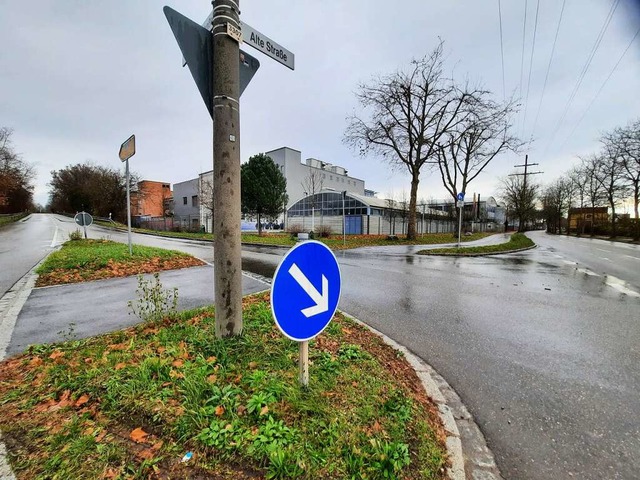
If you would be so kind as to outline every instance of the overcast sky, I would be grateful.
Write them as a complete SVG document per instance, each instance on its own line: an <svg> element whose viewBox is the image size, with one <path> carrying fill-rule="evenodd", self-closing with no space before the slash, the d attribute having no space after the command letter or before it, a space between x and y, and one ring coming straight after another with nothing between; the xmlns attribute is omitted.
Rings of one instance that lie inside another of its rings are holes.
<svg viewBox="0 0 640 480"><path fill-rule="evenodd" d="M636 0L566 0L547 83L542 95L563 0L423 0L419 1L339 0L241 0L241 19L296 54L294 72L245 45L245 49L260 60L261 67L241 98L241 157L244 162L252 155L284 146L302 151L302 158L314 157L344 167L382 197L409 191L409 179L375 157L363 158L342 143L347 116L358 108L354 95L358 83L406 67L412 59L429 53L441 38L445 41L448 69L459 81L468 78L480 82L499 99L514 94L522 97L522 110L514 122L518 134L536 139L529 150L530 161L539 163L539 180L548 183L577 161L576 155L596 150L600 133L640 117L640 2ZM190 179L212 168L211 119L187 69L181 67L181 54L161 9L166 4L201 24L212 8L209 0L154 1L0 0L0 126L13 128L15 149L38 170L35 201L46 204L51 171L89 160L97 164L123 168L117 156L120 144L135 132L138 153L131 159L131 168L145 179L174 183ZM486 196L497 192L498 178L512 172L524 159L506 155L496 160L469 188ZM422 173L419 196L423 198L445 198L438 175ZM605 24L605 31L571 103L567 104ZM501 8L505 88L503 93L499 4Z"/></svg>

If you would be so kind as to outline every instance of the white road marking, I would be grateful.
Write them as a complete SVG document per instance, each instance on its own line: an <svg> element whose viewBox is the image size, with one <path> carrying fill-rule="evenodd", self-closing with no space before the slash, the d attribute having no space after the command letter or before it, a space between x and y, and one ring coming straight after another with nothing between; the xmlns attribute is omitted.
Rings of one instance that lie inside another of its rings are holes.
<svg viewBox="0 0 640 480"><path fill-rule="evenodd" d="M626 282L618 278L613 276L607 275L605 281L607 285L631 297L640 298L640 293L634 291L630 289L626 286Z"/></svg>
<svg viewBox="0 0 640 480"><path fill-rule="evenodd" d="M626 257L634 259L640 261L640 258L638 257L633 256L629 255L623 255Z"/></svg>
<svg viewBox="0 0 640 480"><path fill-rule="evenodd" d="M59 229L57 225L53 225L55 226L55 230L53 238L50 245L51 248L55 247L56 245L57 238Z"/></svg>
<svg viewBox="0 0 640 480"><path fill-rule="evenodd" d="M595 249L603 252L610 253L611 253L611 251L604 249L598 248L596 247Z"/></svg>
<svg viewBox="0 0 640 480"><path fill-rule="evenodd" d="M587 275L592 276L599 277L600 275L588 269L587 269L580 268L576 270L580 273L583 273Z"/></svg>
<svg viewBox="0 0 640 480"><path fill-rule="evenodd" d="M567 260L563 260L564 263L570 265L577 265L577 262L569 261Z"/></svg>
<svg viewBox="0 0 640 480"><path fill-rule="evenodd" d="M598 257L603 260L610 261L610 259L606 257Z"/></svg>

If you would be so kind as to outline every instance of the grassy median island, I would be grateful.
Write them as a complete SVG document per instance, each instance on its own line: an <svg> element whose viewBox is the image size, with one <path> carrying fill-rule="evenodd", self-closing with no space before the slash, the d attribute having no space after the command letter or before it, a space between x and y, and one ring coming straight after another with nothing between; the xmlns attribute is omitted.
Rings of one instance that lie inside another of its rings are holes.
<svg viewBox="0 0 640 480"><path fill-rule="evenodd" d="M425 245L445 243L454 243L458 238L451 233L440 233L418 234L416 240L408 241L405 235L399 234L390 239L388 235L347 235L345 240L341 234L335 233L326 238L315 238L335 250L347 249L371 246L410 245ZM297 243L297 239L293 238L291 233L278 231L266 230L260 235L253 233L242 233L242 243L281 246L292 246ZM209 241L213 241L213 233L189 232L157 231L145 229L133 228L134 232L143 233L165 237L179 238ZM493 234L477 232L462 238L463 242L478 240ZM123 229L119 224L109 224L105 222L97 222L102 226Z"/></svg>
<svg viewBox="0 0 640 480"><path fill-rule="evenodd" d="M274 478L335 479L352 478L386 478L443 479L446 462L444 432L437 419L437 408L427 399L418 378L405 359L364 328L338 314L329 327L310 344L310 380L308 390L298 385L298 344L285 338L273 323L267 293L244 298L244 335L219 341L214 338L214 312L210 308L184 312L174 317L91 339L31 347L30 352L0 363L0 428L17 478L192 478L241 479ZM187 452L192 452L191 460L180 462Z"/></svg>
<svg viewBox="0 0 640 480"><path fill-rule="evenodd" d="M416 253L423 255L441 255L464 256L469 256L487 254L507 253L513 251L532 247L536 244L522 233L515 233L511 235L509 242L493 245L466 247L456 248L458 247L423 250Z"/></svg>
<svg viewBox="0 0 640 480"><path fill-rule="evenodd" d="M106 240L81 239L83 240L71 240L65 243L60 250L52 253L36 271L39 276L35 286L45 286L66 283L74 283L92 280L126 276L194 266L205 265L202 261L182 252L138 245L133 245L133 255L129 254L128 245Z"/></svg>

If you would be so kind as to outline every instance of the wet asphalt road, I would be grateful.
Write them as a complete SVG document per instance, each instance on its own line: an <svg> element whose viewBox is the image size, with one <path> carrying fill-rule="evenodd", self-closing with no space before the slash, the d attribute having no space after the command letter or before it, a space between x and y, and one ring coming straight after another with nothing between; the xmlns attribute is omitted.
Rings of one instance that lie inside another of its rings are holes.
<svg viewBox="0 0 640 480"><path fill-rule="evenodd" d="M10 289L13 285L17 281L52 250L58 239L54 223L50 215L38 214L33 214L19 221L0 228L0 297Z"/></svg>
<svg viewBox="0 0 640 480"><path fill-rule="evenodd" d="M344 286L341 308L362 319L406 346L432 365L457 391L484 433L505 478L524 479L579 478L589 479L614 478L635 479L640 471L640 374L637 366L640 360L640 299L622 293L606 284L605 277L579 271L570 257L559 258L557 253L537 249L515 255L460 259L401 255L367 259L354 252L345 252L341 257Z"/></svg>
<svg viewBox="0 0 640 480"><path fill-rule="evenodd" d="M548 236L540 231L531 234L541 247L518 254L471 258L419 257L410 253L415 249L404 247L370 248L337 253L343 277L343 291L340 308L360 318L400 342L431 364L457 391L482 430L505 478L530 479L569 478L599 479L604 478L636 479L640 470L640 292L640 270L634 267L640 248L589 240ZM243 249L243 268L270 278L286 249L247 247ZM184 250L211 262L213 255L211 244L161 239L136 234L134 242ZM122 234L94 230L95 237L110 235L120 242Z"/></svg>

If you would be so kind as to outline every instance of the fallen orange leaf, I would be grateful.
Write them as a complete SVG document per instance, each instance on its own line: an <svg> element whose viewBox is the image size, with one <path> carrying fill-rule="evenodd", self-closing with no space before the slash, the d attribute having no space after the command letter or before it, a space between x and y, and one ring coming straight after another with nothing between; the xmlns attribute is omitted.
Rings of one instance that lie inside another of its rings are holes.
<svg viewBox="0 0 640 480"><path fill-rule="evenodd" d="M43 360L39 357L35 357L30 361L30 365L36 367L34 366L39 366L43 364Z"/></svg>
<svg viewBox="0 0 640 480"><path fill-rule="evenodd" d="M126 367L126 363L120 362L115 365L114 370L118 370L122 369Z"/></svg>
<svg viewBox="0 0 640 480"><path fill-rule="evenodd" d="M59 350L55 350L49 357L50 359L54 360L58 358L63 357L65 354L65 352Z"/></svg>
<svg viewBox="0 0 640 480"><path fill-rule="evenodd" d="M215 410L215 415L220 416L221 416L224 414L225 410L223 406L219 405L218 405Z"/></svg>
<svg viewBox="0 0 640 480"><path fill-rule="evenodd" d="M148 448L140 451L136 453L136 456L143 459L147 460L151 460L154 456L154 453L152 449Z"/></svg>
<svg viewBox="0 0 640 480"><path fill-rule="evenodd" d="M130 437L134 442L138 443L141 443L148 434L142 430L143 429L139 427L130 432Z"/></svg>
<svg viewBox="0 0 640 480"><path fill-rule="evenodd" d="M82 396L78 398L75 404L76 407L78 407L88 402L89 398L89 397L87 394L83 394Z"/></svg>
<svg viewBox="0 0 640 480"><path fill-rule="evenodd" d="M265 415L267 414L269 410L268 406L265 405L261 410L260 413L260 415Z"/></svg>

